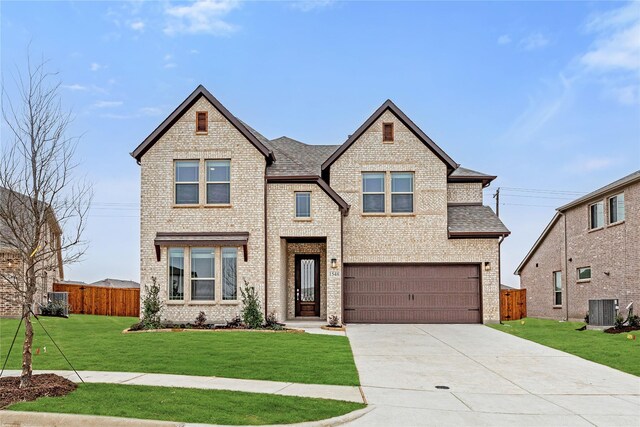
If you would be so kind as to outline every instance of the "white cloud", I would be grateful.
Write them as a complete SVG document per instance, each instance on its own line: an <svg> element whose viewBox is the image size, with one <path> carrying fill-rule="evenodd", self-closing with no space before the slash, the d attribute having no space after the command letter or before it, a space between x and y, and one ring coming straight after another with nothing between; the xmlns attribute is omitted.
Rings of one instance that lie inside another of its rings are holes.
<svg viewBox="0 0 640 427"><path fill-rule="evenodd" d="M144 107L139 109L139 113L142 115L147 116L156 116L162 114L162 109L158 107Z"/></svg>
<svg viewBox="0 0 640 427"><path fill-rule="evenodd" d="M95 72L101 69L105 68L105 66L100 64L96 62L94 62L90 64L90 70Z"/></svg>
<svg viewBox="0 0 640 427"><path fill-rule="evenodd" d="M520 40L520 45L523 49L528 50L533 50L542 48L549 44L550 40L540 32L536 32L529 35Z"/></svg>
<svg viewBox="0 0 640 427"><path fill-rule="evenodd" d="M67 89L73 91L87 91L89 88L85 86L78 84L73 84L71 85L63 85L62 88Z"/></svg>
<svg viewBox="0 0 640 427"><path fill-rule="evenodd" d="M169 4L163 11L168 18L164 31L166 35L189 34L210 34L219 36L228 35L236 31L239 27L228 22L224 19L230 12L240 6L239 0L198 0L187 5L174 6Z"/></svg>
<svg viewBox="0 0 640 427"><path fill-rule="evenodd" d="M98 101L91 105L95 108L112 108L117 107L123 105L123 101Z"/></svg>
<svg viewBox="0 0 640 427"><path fill-rule="evenodd" d="M169 54L165 54L164 59L164 61L170 61L173 57L173 55Z"/></svg>
<svg viewBox="0 0 640 427"><path fill-rule="evenodd" d="M163 114L163 109L156 107L143 107L131 113L126 114L120 114L106 113L101 115L101 117L106 118L120 120L124 120L137 118L144 117L154 116L158 116Z"/></svg>
<svg viewBox="0 0 640 427"><path fill-rule="evenodd" d="M598 156L594 157L582 157L577 159L567 166L568 170L575 173L585 173L603 170L611 167L619 163L619 159L603 156Z"/></svg>
<svg viewBox="0 0 640 427"><path fill-rule="evenodd" d="M315 10L322 9L331 6L335 3L335 0L298 0L291 3L291 8L304 12L309 12Z"/></svg>
<svg viewBox="0 0 640 427"><path fill-rule="evenodd" d="M505 34L503 35L502 35L497 39L497 43L500 45L505 45L511 43L511 39L509 35Z"/></svg>
<svg viewBox="0 0 640 427"><path fill-rule="evenodd" d="M191 54L199 54L199 51L196 49L192 49L188 52Z"/></svg>
<svg viewBox="0 0 640 427"><path fill-rule="evenodd" d="M165 69L169 69L177 67L177 64L175 63L169 62L171 63L166 63L164 66Z"/></svg>
<svg viewBox="0 0 640 427"><path fill-rule="evenodd" d="M136 31L144 31L145 25L146 24L142 21L138 20L133 22L130 24L131 29L135 30Z"/></svg>

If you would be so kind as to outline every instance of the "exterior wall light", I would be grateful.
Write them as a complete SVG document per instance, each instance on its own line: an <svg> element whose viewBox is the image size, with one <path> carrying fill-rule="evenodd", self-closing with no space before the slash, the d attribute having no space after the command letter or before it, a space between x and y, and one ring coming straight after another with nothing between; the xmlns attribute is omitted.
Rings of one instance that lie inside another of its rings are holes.
<svg viewBox="0 0 640 427"><path fill-rule="evenodd" d="M332 258L331 261L331 268L337 268L337 260L336 258Z"/></svg>
<svg viewBox="0 0 640 427"><path fill-rule="evenodd" d="M489 262L484 262L484 270L486 271L490 271L491 269L491 263Z"/></svg>

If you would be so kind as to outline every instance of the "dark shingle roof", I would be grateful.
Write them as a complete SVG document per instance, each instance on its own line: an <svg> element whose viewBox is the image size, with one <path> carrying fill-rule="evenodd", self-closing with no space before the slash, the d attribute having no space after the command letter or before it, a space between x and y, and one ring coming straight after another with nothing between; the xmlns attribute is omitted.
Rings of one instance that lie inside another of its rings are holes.
<svg viewBox="0 0 640 427"><path fill-rule="evenodd" d="M459 167L453 171L450 175L450 177L478 177L495 178L494 176L486 174L476 171L462 167Z"/></svg>
<svg viewBox="0 0 640 427"><path fill-rule="evenodd" d="M507 236L510 232L489 206L479 205L450 205L448 208L448 229L450 236L455 237L484 236Z"/></svg>
<svg viewBox="0 0 640 427"><path fill-rule="evenodd" d="M134 288L140 288L140 284L137 282L128 280L113 279L107 278L90 284L85 284L85 286L105 287L112 288L123 288L127 289Z"/></svg>
<svg viewBox="0 0 640 427"><path fill-rule="evenodd" d="M625 186L635 181L640 181L640 169L630 174L607 185L585 195L569 203L558 208L557 210L562 212L569 208L576 206L582 203L598 197L605 194L609 192Z"/></svg>
<svg viewBox="0 0 640 427"><path fill-rule="evenodd" d="M340 146L334 145L310 145L284 136L270 141L266 145L274 152L276 160L267 170L267 175L272 176L305 175L311 175L320 176L321 172L321 164Z"/></svg>

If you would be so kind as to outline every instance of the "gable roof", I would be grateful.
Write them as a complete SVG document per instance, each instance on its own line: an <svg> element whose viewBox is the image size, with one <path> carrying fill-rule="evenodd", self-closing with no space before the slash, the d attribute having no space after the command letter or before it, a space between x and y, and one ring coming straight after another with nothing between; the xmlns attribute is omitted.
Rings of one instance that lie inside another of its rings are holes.
<svg viewBox="0 0 640 427"><path fill-rule="evenodd" d="M558 208L558 211L563 212L570 208L571 208L601 196L609 192L614 191L637 181L640 181L640 169L626 176L587 194L573 201Z"/></svg>
<svg viewBox="0 0 640 427"><path fill-rule="evenodd" d="M306 144L288 137L284 136L267 142L267 146L276 154L277 160L267 167L267 176L300 175L321 175L321 165L330 155L338 149L339 145L314 145Z"/></svg>
<svg viewBox="0 0 640 427"><path fill-rule="evenodd" d="M449 205L447 209L448 228L448 234L450 238L491 238L504 237L508 236L510 232L490 207L478 204L471 205Z"/></svg>
<svg viewBox="0 0 640 427"><path fill-rule="evenodd" d="M273 154L265 144L257 138L255 134L248 129L246 125L230 113L203 85L200 85L154 130L131 154L139 163L142 157L175 122L180 119L183 115L200 97L204 97L257 149L263 154L269 163L274 159Z"/></svg>
<svg viewBox="0 0 640 427"><path fill-rule="evenodd" d="M390 100L387 100L356 130L354 134L350 135L346 141L322 164L322 170L325 171L386 111L389 110L429 148L451 169L455 170L460 165L455 162L407 116Z"/></svg>
<svg viewBox="0 0 640 427"><path fill-rule="evenodd" d="M545 228L532 247L518 266L514 272L515 275L519 275L521 271L533 255L539 246L544 240L549 233L562 215L560 212L556 212L555 214L549 223Z"/></svg>
<svg viewBox="0 0 640 427"><path fill-rule="evenodd" d="M497 178L495 176L486 174L462 167L457 167L447 178L448 182L458 182L462 183L469 182L481 182L484 187L488 186L490 182Z"/></svg>

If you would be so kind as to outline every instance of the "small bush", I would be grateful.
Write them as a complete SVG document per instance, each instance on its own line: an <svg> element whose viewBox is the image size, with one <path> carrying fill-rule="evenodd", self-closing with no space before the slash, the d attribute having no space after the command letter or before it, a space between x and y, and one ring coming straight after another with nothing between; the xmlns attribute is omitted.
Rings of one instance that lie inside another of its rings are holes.
<svg viewBox="0 0 640 427"><path fill-rule="evenodd" d="M241 292L243 305L242 312L242 318L246 326L251 329L256 329L262 327L263 315L261 311L257 294L254 287L250 286L246 279L244 288L241 288Z"/></svg>
<svg viewBox="0 0 640 427"><path fill-rule="evenodd" d="M625 321L625 320L622 316L619 315L615 317L614 326L616 329L620 329L623 328Z"/></svg>
<svg viewBox="0 0 640 427"><path fill-rule="evenodd" d="M194 323L194 327L199 328L204 328L206 324L207 318L204 312L202 311L200 311L200 312L196 318Z"/></svg>
<svg viewBox="0 0 640 427"><path fill-rule="evenodd" d="M640 316L636 315L629 315L627 319L627 322L628 326L633 327L640 327Z"/></svg>
<svg viewBox="0 0 640 427"><path fill-rule="evenodd" d="M228 321L227 322L227 327L240 327L242 324L242 320L240 316L235 316L235 317Z"/></svg>
<svg viewBox="0 0 640 427"><path fill-rule="evenodd" d="M334 327L340 327L339 318L337 315L330 315L328 321L329 326Z"/></svg>
<svg viewBox="0 0 640 427"><path fill-rule="evenodd" d="M145 329L144 324L143 322L137 322L130 326L129 330L132 331L138 331L143 330Z"/></svg>
<svg viewBox="0 0 640 427"><path fill-rule="evenodd" d="M142 301L143 309L141 322L143 323L145 329L157 329L162 327L160 313L163 307L163 303L160 299L160 288L155 277L152 277L152 286L145 286L144 297Z"/></svg>
<svg viewBox="0 0 640 427"><path fill-rule="evenodd" d="M44 316L54 316L63 317L68 306L62 301L50 301L45 305L40 307L40 314Z"/></svg>
<svg viewBox="0 0 640 427"><path fill-rule="evenodd" d="M276 330L281 330L283 329L283 325L278 322L277 315L275 312L270 312L266 317L265 327L269 329Z"/></svg>

